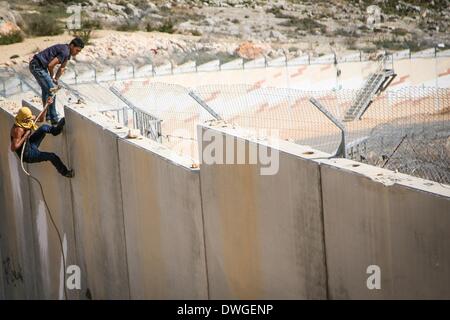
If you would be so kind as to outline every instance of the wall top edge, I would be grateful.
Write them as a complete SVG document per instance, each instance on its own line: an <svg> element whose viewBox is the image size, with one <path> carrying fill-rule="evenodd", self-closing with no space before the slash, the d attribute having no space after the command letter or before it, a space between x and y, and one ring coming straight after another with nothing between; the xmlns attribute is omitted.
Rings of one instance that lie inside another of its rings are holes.
<svg viewBox="0 0 450 320"><path fill-rule="evenodd" d="M361 175L366 177L385 186L399 185L444 197L450 199L450 187L440 183L424 179L362 163L353 160L341 158L336 158L328 159L331 155L327 153L319 151L307 146L295 144L294 142L271 138L261 139L245 129L241 128L220 121L216 121L209 124L199 124L198 128L210 129L252 142L261 144L306 160L311 160L316 162L321 166L331 167Z"/></svg>
<svg viewBox="0 0 450 320"><path fill-rule="evenodd" d="M79 114L83 117L115 135L116 135L119 140L129 143L153 153L168 161L172 162L173 164L181 166L191 171L198 171L198 164L191 159L177 154L176 152L161 144L143 136L139 135L135 138L129 138L128 135L131 129L100 113L94 108L84 105L71 104L64 107Z"/></svg>
<svg viewBox="0 0 450 320"><path fill-rule="evenodd" d="M450 199L450 186L437 182L420 178L405 174L359 162L347 159L336 158L334 159L326 159L320 160L321 165L331 167L362 175L374 181L382 184L387 187L395 185L400 185L412 189L414 189L440 196Z"/></svg>
<svg viewBox="0 0 450 320"><path fill-rule="evenodd" d="M243 128L220 121L213 120L202 124L198 124L198 128L210 129L219 132L232 135L247 141L263 145L285 153L291 154L300 158L305 159L313 160L317 158L327 158L331 156L331 154L314 149L310 146L297 144L293 141L291 141L275 138L268 135L269 131L253 131L250 129Z"/></svg>

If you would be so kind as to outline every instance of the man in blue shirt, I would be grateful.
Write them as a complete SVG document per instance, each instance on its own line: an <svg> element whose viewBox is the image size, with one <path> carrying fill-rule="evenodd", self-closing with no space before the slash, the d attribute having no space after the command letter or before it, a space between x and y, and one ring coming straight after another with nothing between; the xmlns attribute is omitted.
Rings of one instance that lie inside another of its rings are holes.
<svg viewBox="0 0 450 320"><path fill-rule="evenodd" d="M68 61L72 57L77 55L81 51L84 46L83 40L77 37L72 40L69 44L56 44L36 54L30 62L29 67L30 70L40 86L42 90L42 99L44 107L47 100L50 95L50 88L51 88L58 84L58 81L64 71ZM55 106L55 98L50 105L46 116L46 120L51 122L52 125L56 125L59 121ZM60 66L55 75L54 74L55 68L58 64ZM43 119L38 119L38 121L43 121Z"/></svg>

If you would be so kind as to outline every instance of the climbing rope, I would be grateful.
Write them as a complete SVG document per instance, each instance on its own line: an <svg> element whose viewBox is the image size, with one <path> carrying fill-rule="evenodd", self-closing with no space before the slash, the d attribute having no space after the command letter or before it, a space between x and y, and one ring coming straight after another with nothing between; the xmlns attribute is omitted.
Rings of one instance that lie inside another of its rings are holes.
<svg viewBox="0 0 450 320"><path fill-rule="evenodd" d="M28 136L23 144L20 159L21 163L21 167L24 173L32 179L37 182L40 188L41 193L46 209L47 214L57 234L59 242L61 255L62 255L63 265L63 279L64 295L64 299L67 300L68 294L67 296L66 279L66 259L64 254L62 238L59 230L54 220L46 200L41 182L37 178L32 175L25 169L23 159L24 151L26 147L26 144L29 138ZM48 101L44 108L35 120L33 120L33 127L36 122L37 118L38 120L49 106ZM55 92L60 89L55 89L53 92L53 97L55 96Z"/></svg>

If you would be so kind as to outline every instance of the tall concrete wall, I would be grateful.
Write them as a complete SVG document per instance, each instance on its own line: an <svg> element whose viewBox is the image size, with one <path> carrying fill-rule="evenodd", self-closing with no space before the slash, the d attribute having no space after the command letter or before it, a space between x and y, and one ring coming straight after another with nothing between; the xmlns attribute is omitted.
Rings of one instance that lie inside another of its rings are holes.
<svg viewBox="0 0 450 320"><path fill-rule="evenodd" d="M211 299L326 299L326 278L319 168L319 164L302 158L306 148L293 146L293 152L279 151L279 171L273 175L261 175L261 159L255 164L228 164L202 164L200 175L205 223L206 252ZM257 147L259 153L261 145L221 131L206 127L199 127L198 137L202 137L208 131L232 138L232 149L226 148L225 142L216 152L223 153L223 158L237 159L237 143L245 143L245 151L248 157L251 149ZM200 143L199 150L206 152L209 145Z"/></svg>
<svg viewBox="0 0 450 320"><path fill-rule="evenodd" d="M48 214L40 187L35 181L31 180L30 194L32 211L35 218L35 222L36 262L39 272L35 273L39 275L38 296L44 299L63 299L64 295L65 275L64 265L58 235L52 224ZM41 182L44 192L45 198L53 219L60 233L62 244L62 248L65 258L66 268L71 265L78 265L76 254L76 246L70 181L66 178L61 176L50 162L42 162L28 166L29 172ZM65 129L62 133L57 137L48 134L40 146L40 150L56 153L67 166L67 151ZM22 104L29 107L35 115L39 114L42 108L24 100ZM79 291L68 290L68 299L79 299Z"/></svg>
<svg viewBox="0 0 450 320"><path fill-rule="evenodd" d="M127 130L86 106L74 105L65 108L66 127L61 137L48 136L42 146L43 150L56 151L69 166L75 168L75 178L69 180L60 176L49 163L31 164L27 168L43 182L45 196L59 228L63 234L68 263L79 265L82 277L81 290L69 291L69 298L116 299L120 298L183 299L233 299L450 298L450 274L449 235L450 189L439 184L346 160L323 160L330 155L284 141L268 140L218 122L209 126L198 126L199 137L210 131L228 141L228 149L222 143L215 151L225 159L237 161L239 149L249 159L252 150L278 158L278 168L273 175L262 175L268 164L257 154L255 164L217 164L203 161L199 170L191 167L190 162L164 147L146 139L126 139ZM0 249L1 259L0 296L9 299L61 299L61 257L56 237L42 206L43 200L36 185L22 174L18 158L10 151L0 153ZM14 116L13 111L0 108L1 145L9 146L9 132ZM373 265L380 267L381 289L369 290L367 267ZM211 150L211 144L200 142L201 159Z"/></svg>
<svg viewBox="0 0 450 320"><path fill-rule="evenodd" d="M28 170L41 181L49 208L62 235L68 265L78 265L81 270L81 290L68 290L68 299L104 299L153 298L208 299L203 233L199 169L191 169L191 161L175 155L172 151L146 139L130 141L123 138L129 131L84 105L74 105L65 109L66 125L63 134L57 137L47 136L39 149L57 153L68 166L74 168L76 176L73 180L62 177L49 162L30 164ZM5 251L9 261L2 264L1 293L8 299L32 298L49 299L63 298L63 270L59 243L55 232L49 221L38 185L27 178L11 178L11 165L20 166L20 162L10 151L11 159L5 157L8 153L1 153L1 191L2 221L1 254L5 262ZM1 114L2 128L11 128L14 115L2 109ZM23 102L37 114L40 110L30 102ZM33 288L25 287L23 280L29 276ZM1 135L3 144L9 147L9 136ZM16 218L25 213L34 217L26 220ZM14 183L25 182L22 193ZM26 237L19 228L28 228L30 237ZM30 240L30 245L21 244L25 240ZM27 270L26 277L18 271ZM36 262L28 261L36 255ZM173 202L173 197L182 200Z"/></svg>
<svg viewBox="0 0 450 320"><path fill-rule="evenodd" d="M0 287L0 300L5 300L6 298L4 290L5 290L5 286L3 278L4 276L3 263L3 259L1 254L1 250L0 251ZM1 237L0 239L1 241ZM1 246L0 248L1 249Z"/></svg>
<svg viewBox="0 0 450 320"><path fill-rule="evenodd" d="M20 160L17 155L9 150L10 142L10 129L14 122L14 115L12 110L0 109L0 144L3 148L0 154L0 247L2 262L4 293L5 299L37 299L35 275L37 271L35 261L34 248L33 223L34 219L30 205L30 187L28 178L21 169Z"/></svg>
<svg viewBox="0 0 450 320"><path fill-rule="evenodd" d="M330 298L335 299L450 299L450 191L437 183L418 179L346 160L326 161L321 167L326 247ZM366 280L370 276L365 272L371 264L380 267L381 283L381 290L367 290Z"/></svg>
<svg viewBox="0 0 450 320"><path fill-rule="evenodd" d="M446 299L450 297L450 237L448 232L450 225L450 187L345 159L323 160L324 154L282 141L274 144L230 128L201 126L202 135L208 129L233 139L243 139L250 143L269 146L272 152L279 150L279 172L272 176L262 176L258 170L261 165L230 165L201 163L201 181L210 292L211 298L322 298L327 291L329 299L427 299L431 298ZM381 289L369 289L373 265L380 268ZM204 143L199 149L205 154L209 145ZM324 240L320 235L324 227ZM222 150L226 157L228 150Z"/></svg>
<svg viewBox="0 0 450 320"><path fill-rule="evenodd" d="M72 109L65 107L67 144L69 148L69 162L74 170L76 178L71 180L74 217L76 227L78 256L85 277L86 287L94 299L124 299L129 298L129 292L124 223L117 143L117 136L113 124L100 125L94 120L97 116L97 122L105 119L94 112L79 113Z"/></svg>
<svg viewBox="0 0 450 320"><path fill-rule="evenodd" d="M372 72L376 71L378 63L373 61L352 62L340 63L336 65L332 63L320 64L301 64L251 69L239 69L179 74L167 74L149 79L153 82L163 82L190 87L205 85L238 84L249 84L258 87L273 87L288 88L304 90L358 89ZM393 67L397 76L388 89L397 89L403 86L426 86L446 88L450 87L450 57L438 57L436 58L422 58L393 60Z"/></svg>
<svg viewBox="0 0 450 320"><path fill-rule="evenodd" d="M119 141L120 166L125 223L131 298L136 299L208 299L203 232L203 228L199 170L190 168L190 162L176 156L160 145L148 140L120 140Z"/></svg>

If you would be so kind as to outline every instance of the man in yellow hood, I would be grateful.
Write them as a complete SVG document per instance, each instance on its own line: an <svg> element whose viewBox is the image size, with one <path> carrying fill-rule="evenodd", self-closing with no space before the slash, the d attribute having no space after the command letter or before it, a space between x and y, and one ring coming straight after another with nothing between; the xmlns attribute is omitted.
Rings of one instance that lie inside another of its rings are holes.
<svg viewBox="0 0 450 320"><path fill-rule="evenodd" d="M32 114L31 110L27 107L21 107L15 118L15 122L11 130L10 138L11 136L11 151L16 153L20 158L21 156L23 145L27 138L30 137L26 144L23 156L23 161L29 163L33 163L45 161L50 161L61 175L71 178L74 176L73 170L68 169L56 154L47 152L42 152L38 149L46 134L50 133L55 136L60 134L65 124L65 118L61 119L56 126L52 126L44 124L38 128L35 124L34 120L35 118Z"/></svg>

